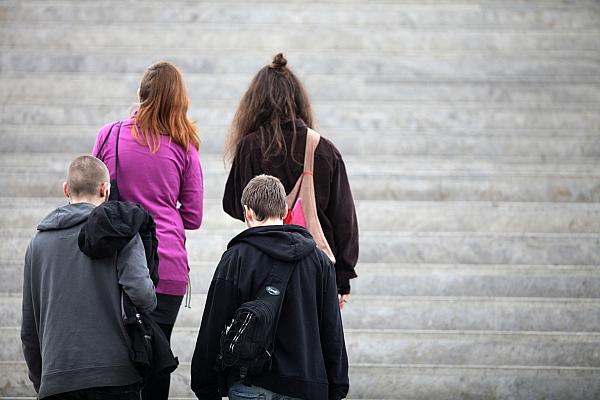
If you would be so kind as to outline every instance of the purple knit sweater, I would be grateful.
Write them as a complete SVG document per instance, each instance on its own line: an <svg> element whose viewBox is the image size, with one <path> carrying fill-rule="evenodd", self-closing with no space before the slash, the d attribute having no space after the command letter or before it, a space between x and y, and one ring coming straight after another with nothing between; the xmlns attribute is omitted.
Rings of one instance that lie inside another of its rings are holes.
<svg viewBox="0 0 600 400"><path fill-rule="evenodd" d="M133 122L131 118L123 121L120 133L119 146L118 184L120 200L138 203L153 214L157 228L160 280L156 289L157 293L182 296L186 293L189 267L185 243L185 229L198 229L201 225L203 213L203 176L197 149L190 145L187 152L182 146L171 141L169 136L162 136L159 150L153 154L148 147L140 144L132 137L131 132ZM115 172L115 148L118 123L114 127L106 143L101 146L114 122L104 126L98 134L92 153L105 162L113 180Z"/></svg>

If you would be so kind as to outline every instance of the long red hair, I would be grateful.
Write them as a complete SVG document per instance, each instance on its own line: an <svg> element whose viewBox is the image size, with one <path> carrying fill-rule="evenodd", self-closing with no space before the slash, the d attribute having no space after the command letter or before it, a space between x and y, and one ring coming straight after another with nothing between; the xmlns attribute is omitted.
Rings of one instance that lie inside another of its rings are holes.
<svg viewBox="0 0 600 400"><path fill-rule="evenodd" d="M149 67L142 78L139 90L140 106L134 117L135 123L132 129L132 136L140 143L149 147L154 154L160 148L160 135L168 135L174 141L187 150L190 144L199 150L199 135L195 122L187 118L187 113L189 102L186 88L180 70L170 62L158 62Z"/></svg>

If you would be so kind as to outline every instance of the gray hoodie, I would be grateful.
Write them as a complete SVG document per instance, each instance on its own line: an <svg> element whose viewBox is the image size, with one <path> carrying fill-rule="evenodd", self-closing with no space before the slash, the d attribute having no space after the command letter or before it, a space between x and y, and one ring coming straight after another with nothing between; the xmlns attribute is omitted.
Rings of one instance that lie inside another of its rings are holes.
<svg viewBox="0 0 600 400"><path fill-rule="evenodd" d="M29 369L29 376L40 398L59 393L99 386L121 386L138 382L140 378L129 359L128 337L123 326L121 315L121 285L140 311L152 311L156 305L156 295L147 269L143 244L137 235L118 255L96 260L89 258L80 251L77 243L80 227L94 208L93 204L79 203L58 208L43 219L30 243L25 257L21 336L24 355Z"/></svg>

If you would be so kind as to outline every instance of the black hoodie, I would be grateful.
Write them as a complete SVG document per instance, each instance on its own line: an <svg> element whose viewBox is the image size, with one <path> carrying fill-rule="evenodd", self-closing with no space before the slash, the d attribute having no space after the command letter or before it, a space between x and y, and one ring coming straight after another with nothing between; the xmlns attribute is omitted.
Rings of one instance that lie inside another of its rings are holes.
<svg viewBox="0 0 600 400"><path fill-rule="evenodd" d="M289 282L283 304L275 341L272 370L261 375L250 377L249 383L288 396L306 399L343 399L348 392L348 364L340 312L338 305L335 270L327 257L317 248L308 231L301 227L292 225L278 225L251 228L242 232L231 241L216 270L209 291L191 366L191 387L199 399L219 399L226 393L219 393L218 376L214 369L220 336L223 329L231 320L235 311L242 303L253 300L268 278L273 260L297 263ZM230 380L237 376L237 371L231 371Z"/></svg>

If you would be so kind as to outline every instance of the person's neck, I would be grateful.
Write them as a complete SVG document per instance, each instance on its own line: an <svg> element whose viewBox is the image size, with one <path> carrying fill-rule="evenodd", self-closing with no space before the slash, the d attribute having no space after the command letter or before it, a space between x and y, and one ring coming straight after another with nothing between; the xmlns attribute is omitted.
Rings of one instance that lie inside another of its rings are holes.
<svg viewBox="0 0 600 400"><path fill-rule="evenodd" d="M105 198L70 198L70 204L79 204L86 203L94 205L94 206L98 206L105 202Z"/></svg>
<svg viewBox="0 0 600 400"><path fill-rule="evenodd" d="M283 220L278 218L272 218L270 219L266 219L262 221L254 221L250 224L248 224L248 228L263 226L272 226L283 225Z"/></svg>

